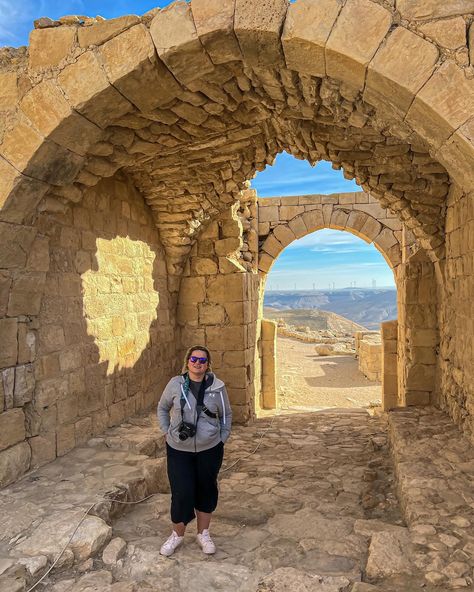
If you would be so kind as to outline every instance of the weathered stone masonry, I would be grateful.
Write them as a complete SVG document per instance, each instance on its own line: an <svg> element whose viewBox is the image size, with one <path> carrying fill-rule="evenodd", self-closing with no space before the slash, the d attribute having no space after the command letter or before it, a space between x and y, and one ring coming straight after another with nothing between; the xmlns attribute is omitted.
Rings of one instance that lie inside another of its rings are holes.
<svg viewBox="0 0 474 592"><path fill-rule="evenodd" d="M61 292L61 297L76 299L75 319L82 312L80 336L88 336L91 354L82 365L103 367L96 392L104 393L111 359L120 373L140 375L145 385L131 387L127 413L142 408L158 396L155 386L179 366L178 353L189 340L203 336L217 350L223 370L228 368L236 417L250 418L259 387L258 324L258 223L242 193L247 181L283 150L312 163L326 158L400 220L417 242L419 260L413 261L399 289L406 311L398 330L399 361L410 360L398 377L408 395L405 402L436 400L468 434L473 434L473 332L474 184L473 109L474 100L472 3L418 3L408 0L384 3L368 0L298 0L290 5L286 0L193 0L154 10L142 17L129 16L109 21L68 17L57 22L41 21L32 33L29 48L0 50L0 322L2 393L2 475L13 466L29 467L32 450L23 438L45 437L46 458L73 444L71 427L62 439L53 404L39 405L39 384L45 379L39 357L63 351L61 331L46 340L45 303L50 303L49 318L66 322L71 315L58 300L52 305L49 291L60 288L53 275L74 276L72 294ZM134 303L160 295L156 315L145 305L133 341L143 347L143 327L149 322L160 325L159 337L152 333L144 351L167 351L164 366L147 352L136 362L119 321L107 320L104 308L91 312L78 286L80 276L90 270L86 284L91 287L100 276L105 284L118 269L124 275L120 294L131 288ZM133 217L132 246L104 274L93 266L107 263L105 241L128 237L109 221L108 208L94 248L55 237L61 227L80 228L83 208L92 222L102 216L99 204L88 197L101 190L103 179L126 184L131 203L142 202L143 219L137 227L132 208L113 213L114 219ZM74 443L89 433L93 415L122 402L120 398L75 419L71 410L64 425L74 425ZM138 269L152 269L154 286L133 284L127 271L140 242L144 244ZM46 432L38 432L24 414L26 406L45 411ZM63 357L62 368L50 363L63 389L76 369ZM429 294L428 316L417 317L416 299L424 296ZM193 303L202 304L197 327L185 320ZM128 366L121 366L121 356L106 331L121 340ZM186 283L192 284L200 298L186 302ZM425 365L435 369L435 379L424 382ZM58 349L46 351L42 343L50 339ZM402 260L412 254L402 240ZM211 262L198 266L201 256L218 265L218 274ZM15 388L24 394L11 404ZM231 350L232 363L219 355Z"/></svg>

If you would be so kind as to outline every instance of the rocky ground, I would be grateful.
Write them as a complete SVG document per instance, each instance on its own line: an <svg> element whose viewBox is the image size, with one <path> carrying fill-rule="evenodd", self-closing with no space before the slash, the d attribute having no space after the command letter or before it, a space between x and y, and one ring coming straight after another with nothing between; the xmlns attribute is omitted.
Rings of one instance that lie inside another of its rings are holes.
<svg viewBox="0 0 474 592"><path fill-rule="evenodd" d="M381 383L368 381L358 369L358 363L353 354L318 356L314 344L278 337L277 346L277 382L281 405L286 409L295 411L318 409L328 407L369 407L381 403Z"/></svg>
<svg viewBox="0 0 474 592"><path fill-rule="evenodd" d="M92 499L93 513L76 533L56 569L35 589L45 592L197 592L201 590L236 592L406 592L471 588L474 563L472 448L443 414L434 410L408 410L390 415L388 432L385 418L371 416L363 409L292 414L261 419L249 427L236 427L226 448L225 465L220 478L220 504L211 528L218 550L214 557L204 556L195 541L192 524L182 546L171 559L159 556L159 547L169 533L169 496L163 476L162 458L148 458L162 453L153 418L142 418L115 430L34 473L21 482L0 492L0 531L4 556L0 561L0 591L16 592L25 590L42 575L63 546ZM154 490L159 492L140 504L121 504L117 501L139 501ZM397 464L393 467L387 432L391 438ZM143 464L148 464L148 473L140 473ZM399 506L395 488L403 495Z"/></svg>

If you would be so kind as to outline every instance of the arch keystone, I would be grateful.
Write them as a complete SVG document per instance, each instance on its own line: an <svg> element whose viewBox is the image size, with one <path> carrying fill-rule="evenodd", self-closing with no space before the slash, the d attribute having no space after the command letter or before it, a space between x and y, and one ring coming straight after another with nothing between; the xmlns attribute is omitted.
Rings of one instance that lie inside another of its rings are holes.
<svg viewBox="0 0 474 592"><path fill-rule="evenodd" d="M291 4L288 10L282 37L282 44L286 62L288 68L303 73L320 77L326 76L325 53L325 45L342 6L337 0L322 0L317 3L312 0L298 0L298 2Z"/></svg>
<svg viewBox="0 0 474 592"><path fill-rule="evenodd" d="M380 47L369 65L364 98L373 106L384 109L388 103L400 115L404 117L417 93L433 72L440 53L436 46L410 31L402 27L398 27L388 37L385 44Z"/></svg>
<svg viewBox="0 0 474 592"><path fill-rule="evenodd" d="M197 33L202 43L214 64L220 64L237 60L242 60L242 56L239 45L235 36L233 27L235 8L235 0L192 0L191 5L192 12Z"/></svg>
<svg viewBox="0 0 474 592"><path fill-rule="evenodd" d="M368 0L348 0L339 15L333 28L326 45L326 69L327 75L342 81L356 89L362 89L368 64L388 32L392 22L392 15L385 8Z"/></svg>
<svg viewBox="0 0 474 592"><path fill-rule="evenodd" d="M103 58L104 68L109 80L122 94L142 111L147 112L167 103L181 90L176 81L161 61L157 60L155 48L147 28L142 24L138 24L121 33L100 47L99 52Z"/></svg>
<svg viewBox="0 0 474 592"><path fill-rule="evenodd" d="M194 22L190 5L185 2L179 0L159 11L152 21L150 28L150 33L159 56L168 67L177 79L185 84L214 70L214 66L199 39Z"/></svg>
<svg viewBox="0 0 474 592"><path fill-rule="evenodd" d="M253 0L236 0L234 23L234 29L245 60L249 65L259 67L266 66L283 62L283 54L280 41L281 32L289 4L289 0L264 0L257 2Z"/></svg>

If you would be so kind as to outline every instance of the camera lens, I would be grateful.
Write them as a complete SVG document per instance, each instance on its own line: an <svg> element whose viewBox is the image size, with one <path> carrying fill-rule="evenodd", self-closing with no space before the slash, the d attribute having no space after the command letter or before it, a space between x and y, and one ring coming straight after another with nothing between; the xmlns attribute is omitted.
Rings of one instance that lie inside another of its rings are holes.
<svg viewBox="0 0 474 592"><path fill-rule="evenodd" d="M181 441L185 441L188 437L189 436L185 433L182 432L178 434L178 436Z"/></svg>

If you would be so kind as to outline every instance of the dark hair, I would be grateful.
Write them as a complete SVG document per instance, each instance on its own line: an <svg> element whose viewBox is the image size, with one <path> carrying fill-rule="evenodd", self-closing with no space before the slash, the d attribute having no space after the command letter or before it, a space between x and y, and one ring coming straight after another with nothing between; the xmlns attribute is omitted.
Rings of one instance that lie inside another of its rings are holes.
<svg viewBox="0 0 474 592"><path fill-rule="evenodd" d="M188 367L187 366L189 359L194 351L199 350L205 352L208 359L208 370L212 372L211 363L211 356L210 352L207 347L200 345L194 345L188 349L186 353L184 358L182 372L184 373L188 371Z"/></svg>

